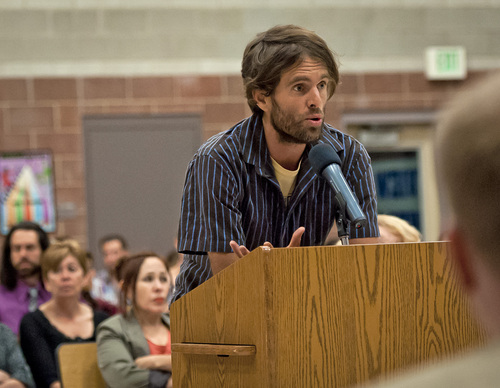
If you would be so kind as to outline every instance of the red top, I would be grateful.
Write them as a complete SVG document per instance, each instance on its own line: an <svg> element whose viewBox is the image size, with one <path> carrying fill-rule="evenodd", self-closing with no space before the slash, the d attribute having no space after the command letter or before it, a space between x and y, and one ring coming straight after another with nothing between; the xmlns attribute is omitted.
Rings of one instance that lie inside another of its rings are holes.
<svg viewBox="0 0 500 388"><path fill-rule="evenodd" d="M171 353L171 340L170 331L167 331L167 344L165 345L159 345L155 344L149 340L147 338L147 341L151 355L161 355L165 354L166 355L170 355Z"/></svg>

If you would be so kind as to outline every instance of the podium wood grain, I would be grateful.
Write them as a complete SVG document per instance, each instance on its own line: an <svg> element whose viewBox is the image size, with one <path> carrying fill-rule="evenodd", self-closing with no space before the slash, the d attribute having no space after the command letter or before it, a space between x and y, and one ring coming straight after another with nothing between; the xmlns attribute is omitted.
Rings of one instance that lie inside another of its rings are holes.
<svg viewBox="0 0 500 388"><path fill-rule="evenodd" d="M392 373L402 368L435 360L483 343L484 333L470 314L468 305L461 292L447 252L447 243L431 243L297 248L257 249L177 301L171 306L174 384L178 387L343 387ZM219 357L214 350L214 355L176 353L175 343L243 345L255 345L255 355Z"/></svg>

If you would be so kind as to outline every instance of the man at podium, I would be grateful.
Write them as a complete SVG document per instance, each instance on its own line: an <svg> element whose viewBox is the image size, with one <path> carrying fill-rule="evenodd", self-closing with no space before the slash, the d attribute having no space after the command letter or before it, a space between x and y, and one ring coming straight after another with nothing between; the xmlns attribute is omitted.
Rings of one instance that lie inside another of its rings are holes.
<svg viewBox="0 0 500 388"><path fill-rule="evenodd" d="M356 140L324 122L326 104L339 83L338 67L333 54L324 40L313 32L297 26L275 26L259 35L246 46L242 62L242 74L247 100L253 114L230 129L214 136L201 146L188 167L182 201L178 248L185 256L176 284L175 300L182 296L260 245L268 244L277 247L322 245L335 220L334 193L328 182L313 171L307 155L313 143L325 143L331 146L340 158L342 173L368 219L365 226L349 232L352 243L366 243L375 241L378 234L375 186L369 157L364 147Z"/></svg>

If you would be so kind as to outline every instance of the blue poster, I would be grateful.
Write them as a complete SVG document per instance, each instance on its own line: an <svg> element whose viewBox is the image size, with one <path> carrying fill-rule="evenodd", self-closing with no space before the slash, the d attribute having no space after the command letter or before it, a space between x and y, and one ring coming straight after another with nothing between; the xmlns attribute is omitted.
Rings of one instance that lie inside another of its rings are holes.
<svg viewBox="0 0 500 388"><path fill-rule="evenodd" d="M378 202L378 213L397 216L405 220L421 231L421 223L419 201L419 183L418 160L416 152L377 152L371 151L370 153L376 186Z"/></svg>

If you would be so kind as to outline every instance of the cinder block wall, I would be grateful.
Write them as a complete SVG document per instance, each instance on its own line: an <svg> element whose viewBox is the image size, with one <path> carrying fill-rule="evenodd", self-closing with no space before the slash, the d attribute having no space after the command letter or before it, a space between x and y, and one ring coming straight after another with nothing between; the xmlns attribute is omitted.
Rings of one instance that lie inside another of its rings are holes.
<svg viewBox="0 0 500 388"><path fill-rule="evenodd" d="M500 67L500 0L474 1L421 0L416 7L413 1L381 0L377 1L283 0L258 0L249 5L243 0L163 1L155 0L28 0L20 1L0 0L0 150L51 148L54 153L56 184L56 199L59 206L69 203L76 205L76 216L58 221L58 234L72 236L86 244L86 213L82 134L82 117L87 114L197 112L202 116L205 139L250 114L243 95L239 69L242 53L246 44L255 34L276 24L297 23L317 31L341 57L342 84L328 105L327 121L339 126L343 112L358 110L419 110L437 109L450 95L486 73ZM428 82L423 72L423 53L426 45L465 45L469 58L469 76L466 81Z"/></svg>
<svg viewBox="0 0 500 388"><path fill-rule="evenodd" d="M412 71L423 70L425 48L431 45L461 45L466 48L471 69L498 67L500 52L500 0L255 0L251 2L244 0L44 0L0 1L0 76L34 76L115 75L216 74L237 74L245 44L258 33L276 24L298 24L318 32L339 55L345 71Z"/></svg>

